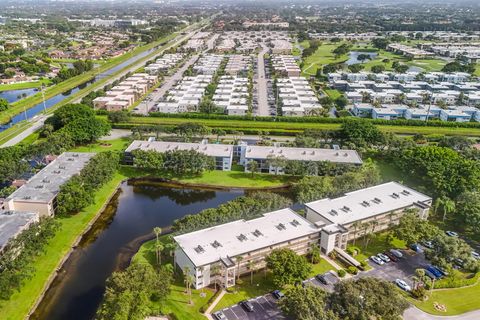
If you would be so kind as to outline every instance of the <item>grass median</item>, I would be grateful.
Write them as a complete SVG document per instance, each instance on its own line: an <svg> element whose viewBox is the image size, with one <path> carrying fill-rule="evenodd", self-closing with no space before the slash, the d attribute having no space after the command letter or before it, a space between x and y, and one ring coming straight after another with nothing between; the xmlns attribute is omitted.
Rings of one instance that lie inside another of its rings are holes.
<svg viewBox="0 0 480 320"><path fill-rule="evenodd" d="M302 132L306 129L327 130L338 130L342 124L336 123L291 122L286 122L243 120L202 119L171 118L153 117L132 117L126 124L137 126L146 125L158 125L173 126L188 122L193 123L199 123L212 128L220 128L229 130L248 131L257 130L277 132L283 131L287 134L294 134ZM434 134L442 134L452 136L463 136L480 137L480 128L474 128L446 127L422 126L379 125L378 125L377 126L382 132L391 132L397 134L410 135L421 134L425 135Z"/></svg>

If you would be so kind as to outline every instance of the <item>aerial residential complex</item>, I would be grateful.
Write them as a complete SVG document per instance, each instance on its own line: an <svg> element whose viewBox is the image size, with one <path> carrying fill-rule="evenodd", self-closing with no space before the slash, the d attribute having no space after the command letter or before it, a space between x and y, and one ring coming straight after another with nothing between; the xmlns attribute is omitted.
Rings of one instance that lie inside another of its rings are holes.
<svg viewBox="0 0 480 320"><path fill-rule="evenodd" d="M289 248L299 254L306 254L312 244L318 244L325 254L337 249L342 255L348 241L363 235L361 224L376 223L376 231L381 231L398 222L399 218L409 209L416 209L421 218L426 219L431 203L431 198L412 189L395 182L391 182L348 193L344 196L334 199L325 199L305 204L306 219L289 208L263 214L258 218L250 220L240 220L173 237L178 246L175 252L175 265L184 270L188 269L195 280L193 284L196 289L205 287L214 282L229 287L235 285L236 276L249 272L248 265L251 260L260 268L265 267L265 258L274 250L280 248ZM213 266L219 266L222 271L217 274L212 274Z"/></svg>
<svg viewBox="0 0 480 320"><path fill-rule="evenodd" d="M158 80L157 76L149 75L145 73L138 73L132 75L110 90L105 92L105 96L98 97L93 100L94 108L97 109L104 109L108 111L120 111L128 109L131 106L139 99L145 95L153 86L157 84Z"/></svg>
<svg viewBox="0 0 480 320"><path fill-rule="evenodd" d="M153 151L161 153L177 150L194 150L198 152L215 158L216 170L230 171L233 161L236 160L241 165L245 166L245 171L248 172L248 163L251 161L256 161L260 172L275 174L284 174L284 168L280 165L274 165L269 161L275 159L281 159L287 161L318 162L322 161L349 165L362 165L362 160L355 150L309 148L299 148L275 146L251 146L242 142L237 145L217 144L209 144L206 139L199 143L168 142L164 141L146 141L134 140L125 151L127 163L133 164L133 157L132 153L134 150Z"/></svg>
<svg viewBox="0 0 480 320"><path fill-rule="evenodd" d="M213 97L213 101L215 105L224 109L228 115L246 115L249 109L247 98L248 99L249 94L248 91L248 78L227 76L222 76Z"/></svg>
<svg viewBox="0 0 480 320"><path fill-rule="evenodd" d="M80 173L83 168L94 155L94 153L77 153L67 152L62 154L44 168L8 197L5 200L2 209L9 211L16 211L37 212L40 217L54 215L56 206L55 199L62 185L66 182L73 176Z"/></svg>
<svg viewBox="0 0 480 320"><path fill-rule="evenodd" d="M151 75L159 75L160 73L164 73L175 67L175 66L185 58L185 55L180 53L175 53L173 54L166 54L152 63L145 67L145 72L146 72Z"/></svg>
<svg viewBox="0 0 480 320"><path fill-rule="evenodd" d="M276 83L278 90L278 98L282 113L283 116L300 116L315 115L315 113L323 109L309 83L304 77L289 77L287 78L278 78Z"/></svg>
<svg viewBox="0 0 480 320"><path fill-rule="evenodd" d="M363 72L359 73L329 73L329 83L331 87L343 91L351 106L347 106L355 116L391 120L402 118L417 120L439 119L444 121L465 122L480 120L480 82L470 80L471 76L466 73L452 73L434 72L422 74L415 72L410 72L402 74L394 73L383 73L377 74Z"/></svg>

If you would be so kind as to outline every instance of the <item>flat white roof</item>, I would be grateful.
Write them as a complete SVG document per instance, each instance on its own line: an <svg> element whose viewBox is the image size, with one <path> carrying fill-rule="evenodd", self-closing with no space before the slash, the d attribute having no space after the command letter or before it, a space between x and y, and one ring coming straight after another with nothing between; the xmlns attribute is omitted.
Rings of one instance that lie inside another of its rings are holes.
<svg viewBox="0 0 480 320"><path fill-rule="evenodd" d="M363 220L377 215L407 207L419 202L424 203L432 200L430 197L396 182L390 182L348 193L344 196L333 199L328 198L304 204L311 209L323 217L335 224L344 225L359 220Z"/></svg>
<svg viewBox="0 0 480 320"><path fill-rule="evenodd" d="M320 229L313 224L297 214L292 210L288 208L262 214L264 215L258 218L250 220L239 220L205 229L181 235L174 237L174 239L196 267L214 263L222 258L233 257L285 242L311 234L320 232Z"/></svg>
<svg viewBox="0 0 480 320"><path fill-rule="evenodd" d="M204 154L208 156L219 157L228 157L232 156L233 152L233 145L219 144L197 143L168 142L160 141L151 141L153 142L136 140L135 139L125 151L126 152L131 152L138 149L146 151L153 150L162 153L167 151L184 150L194 150L200 153Z"/></svg>
<svg viewBox="0 0 480 320"><path fill-rule="evenodd" d="M361 164L362 162L361 158L355 150L337 150L331 149L309 148L278 147L272 146L247 146L245 156L246 158L255 159L266 159L270 157L283 157L288 160L319 161L326 161L344 163Z"/></svg>
<svg viewBox="0 0 480 320"><path fill-rule="evenodd" d="M4 211L0 213L0 251L4 248L12 238L14 238L24 230L28 228L30 224L38 221L39 219L38 213L29 212L11 211Z"/></svg>
<svg viewBox="0 0 480 320"><path fill-rule="evenodd" d="M26 202L36 202L47 203L53 199L59 191L61 185L68 181L73 176L79 173L88 162L96 153L65 152L35 175L26 183L9 196L6 200L8 201L12 199L15 201Z"/></svg>

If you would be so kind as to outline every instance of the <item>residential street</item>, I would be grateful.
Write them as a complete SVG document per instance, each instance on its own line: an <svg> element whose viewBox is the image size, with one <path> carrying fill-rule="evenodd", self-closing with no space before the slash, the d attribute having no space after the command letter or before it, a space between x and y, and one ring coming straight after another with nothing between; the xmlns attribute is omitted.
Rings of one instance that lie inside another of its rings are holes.
<svg viewBox="0 0 480 320"><path fill-rule="evenodd" d="M257 82L258 102L258 106L257 115L262 116L269 116L269 108L267 98L267 81L265 77L265 67L264 60L263 56L268 52L268 49L263 43L261 52L257 55Z"/></svg>

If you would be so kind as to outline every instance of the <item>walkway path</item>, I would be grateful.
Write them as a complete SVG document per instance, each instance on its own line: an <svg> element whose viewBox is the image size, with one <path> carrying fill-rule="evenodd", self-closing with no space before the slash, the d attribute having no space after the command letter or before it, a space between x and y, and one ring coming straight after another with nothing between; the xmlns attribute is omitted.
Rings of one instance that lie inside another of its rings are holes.
<svg viewBox="0 0 480 320"><path fill-rule="evenodd" d="M455 316L436 316L428 314L413 306L405 311L404 316L404 320L476 320L480 319L480 310L478 310Z"/></svg>
<svg viewBox="0 0 480 320"><path fill-rule="evenodd" d="M207 309L204 314L208 319L212 319L213 320L213 318L211 315L212 310L213 310L223 297L226 293L226 292L223 288L220 293L212 303Z"/></svg>

